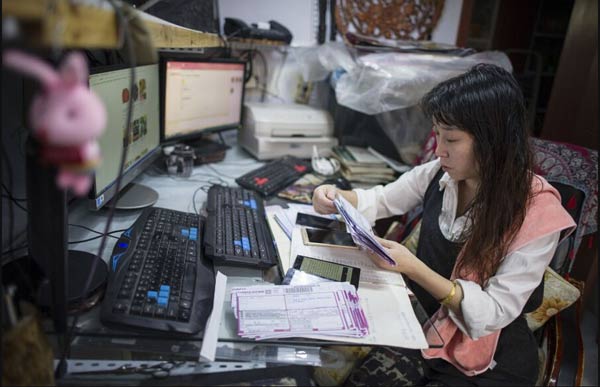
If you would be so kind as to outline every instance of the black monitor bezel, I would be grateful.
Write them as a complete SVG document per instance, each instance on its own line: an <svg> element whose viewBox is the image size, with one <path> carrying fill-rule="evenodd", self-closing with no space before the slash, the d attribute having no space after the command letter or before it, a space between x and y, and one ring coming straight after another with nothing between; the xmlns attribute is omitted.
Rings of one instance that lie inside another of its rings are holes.
<svg viewBox="0 0 600 387"><path fill-rule="evenodd" d="M159 158L162 153L162 145L160 139L160 124L159 126L159 140L157 146L151 150L143 157L124 171L122 171L121 186L121 192L138 176L143 173L144 170L150 166ZM118 195L116 191L116 178L101 192L97 192L96 186L95 173L93 174L93 183L88 196L92 203L92 209L99 210ZM89 76L120 70L130 69L131 66L124 64L119 64L115 65L99 66L90 69ZM151 63L137 66L134 68L156 65L159 63ZM98 199L103 196L102 202L98 205ZM159 112L159 124L162 119ZM160 99L160 84L159 86L159 101ZM159 71L159 85L160 83L160 68ZM89 86L89 77L88 78L88 88Z"/></svg>
<svg viewBox="0 0 600 387"><path fill-rule="evenodd" d="M242 86L240 115L237 124L231 125L224 125L200 129L188 134L173 136L166 139L165 132L165 124L166 66L168 61L192 62L205 63L216 63L239 64L243 64L243 77L245 82L246 70L246 62L235 58L213 57L208 58L199 53L181 53L170 52L166 53L160 53L159 79L160 87L160 141L162 145L171 145L176 143L197 140L201 139L208 135L229 130L240 130L242 125L243 110L245 95L245 85Z"/></svg>

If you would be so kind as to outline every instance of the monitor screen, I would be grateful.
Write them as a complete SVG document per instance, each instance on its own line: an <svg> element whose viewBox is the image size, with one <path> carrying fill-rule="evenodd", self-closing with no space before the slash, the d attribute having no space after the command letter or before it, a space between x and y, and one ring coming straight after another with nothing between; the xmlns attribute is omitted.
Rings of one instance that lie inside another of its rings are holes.
<svg viewBox="0 0 600 387"><path fill-rule="evenodd" d="M161 63L163 110L163 118L161 136L162 141L166 143L172 143L183 140L200 138L204 134L222 130L239 128L241 124L244 88L244 79L245 63L240 61L224 59L204 59L189 57L163 57Z"/></svg>
<svg viewBox="0 0 600 387"><path fill-rule="evenodd" d="M89 75L89 86L101 99L105 104L107 112L107 126L99 141L103 160L95 172L94 188L92 192L94 203L93 208L98 209L115 196L116 184L122 152L124 144L128 145L127 157L124 168L121 189L125 187L160 155L159 80L159 68L157 64L136 67L136 82L132 91L130 83L130 68L99 72ZM133 100L133 113L131 119L131 135L126 139L126 124L129 100Z"/></svg>

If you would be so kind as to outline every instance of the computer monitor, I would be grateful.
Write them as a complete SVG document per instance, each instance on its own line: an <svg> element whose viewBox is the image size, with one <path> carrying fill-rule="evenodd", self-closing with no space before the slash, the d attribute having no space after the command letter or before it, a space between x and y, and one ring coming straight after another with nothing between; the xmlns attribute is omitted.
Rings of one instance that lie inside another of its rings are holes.
<svg viewBox="0 0 600 387"><path fill-rule="evenodd" d="M186 142L194 147L194 140L200 140L207 134L230 129L237 129L241 127L242 110L244 93L245 62L231 59L208 59L193 55L177 56L163 54L161 58L161 109L162 113L161 140L163 144L170 144L178 142Z"/></svg>
<svg viewBox="0 0 600 387"><path fill-rule="evenodd" d="M92 72L89 78L89 86L104 102L107 112L107 126L99 141L102 154L102 162L95 171L94 184L91 194L93 209L99 209L118 194L117 208L140 208L154 204L158 198L158 194L152 189L131 182L161 155L160 141L159 94L159 68L158 64L135 67L136 81L131 91L131 68L107 69ZM122 151L124 145L129 146L121 183L121 192L116 192L116 183L119 172ZM133 113L131 119L131 135L126 139L127 127L126 123L129 101L133 100Z"/></svg>

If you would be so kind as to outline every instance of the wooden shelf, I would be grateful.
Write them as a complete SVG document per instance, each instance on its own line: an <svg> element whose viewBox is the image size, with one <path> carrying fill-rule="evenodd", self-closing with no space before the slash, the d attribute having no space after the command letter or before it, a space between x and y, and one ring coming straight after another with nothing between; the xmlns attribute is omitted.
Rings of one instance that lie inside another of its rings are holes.
<svg viewBox="0 0 600 387"><path fill-rule="evenodd" d="M287 46L287 42L263 39L236 38L232 38L227 40L227 42L232 49L248 49L264 47L266 48L273 47L278 47Z"/></svg>
<svg viewBox="0 0 600 387"><path fill-rule="evenodd" d="M117 48L121 45L118 34L118 24L116 14L109 4L104 2L99 5L88 3L73 3L68 0L3 0L2 5L2 12L3 18L8 16L13 17L22 22L24 30L31 44L46 46L58 45L62 47L73 48ZM218 47L224 46L221 39L217 34L203 32L181 27L136 10L149 30L156 48L185 48Z"/></svg>

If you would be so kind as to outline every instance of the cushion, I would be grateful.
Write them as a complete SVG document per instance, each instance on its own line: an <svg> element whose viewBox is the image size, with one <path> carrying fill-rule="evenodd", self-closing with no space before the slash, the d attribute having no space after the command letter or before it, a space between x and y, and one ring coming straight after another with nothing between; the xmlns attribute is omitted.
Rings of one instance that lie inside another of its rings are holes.
<svg viewBox="0 0 600 387"><path fill-rule="evenodd" d="M372 347L362 346L333 346L328 348L329 351L335 351L341 360L336 361L333 365L328 365L324 364L320 367L315 367L313 378L318 386L337 386L342 385L356 365L361 363L368 353L371 351Z"/></svg>
<svg viewBox="0 0 600 387"><path fill-rule="evenodd" d="M534 311L525 315L529 328L534 331L544 325L550 318L571 305L580 297L580 293L579 289L570 283L552 269L548 267L544 274L544 294L542 304Z"/></svg>

